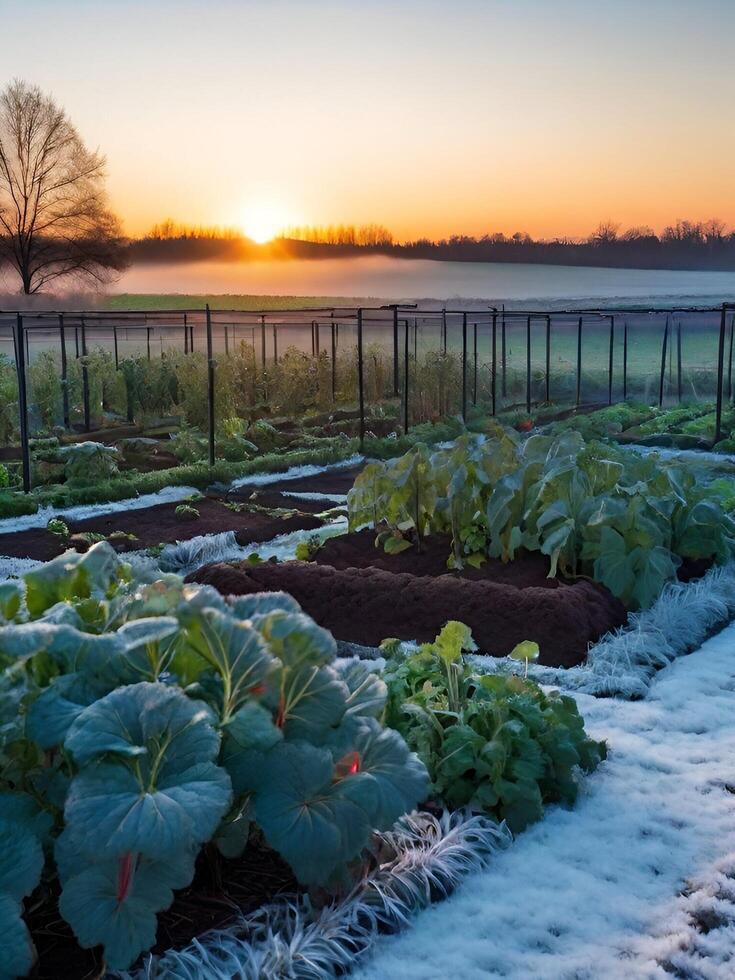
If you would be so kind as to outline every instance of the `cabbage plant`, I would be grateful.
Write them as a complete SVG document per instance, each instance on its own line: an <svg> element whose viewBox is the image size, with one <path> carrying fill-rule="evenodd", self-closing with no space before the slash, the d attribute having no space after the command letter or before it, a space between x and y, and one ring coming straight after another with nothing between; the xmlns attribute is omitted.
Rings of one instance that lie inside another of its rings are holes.
<svg viewBox="0 0 735 980"><path fill-rule="evenodd" d="M123 970L155 942L157 914L171 905L174 891L191 883L197 854L208 841L228 859L241 855L256 825L269 845L289 863L301 884L331 887L348 878L375 830L385 830L428 795L428 773L400 735L382 724L387 692L384 682L361 665L340 666L333 637L305 615L291 597L276 592L225 601L213 588L185 584L177 575L138 584L107 542L81 555L69 552L25 576L24 585L0 585L0 818L5 846L0 863L0 924L11 975L24 976L35 957L20 905L43 876L59 879L59 910L84 948L102 944L107 965Z"/></svg>

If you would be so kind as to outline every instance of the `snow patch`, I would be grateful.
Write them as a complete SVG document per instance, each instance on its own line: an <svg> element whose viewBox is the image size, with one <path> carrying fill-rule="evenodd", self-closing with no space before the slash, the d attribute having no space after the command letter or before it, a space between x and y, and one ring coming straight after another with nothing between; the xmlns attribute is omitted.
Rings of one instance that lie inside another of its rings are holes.
<svg viewBox="0 0 735 980"><path fill-rule="evenodd" d="M356 454L337 463L325 465L308 464L292 467L285 471L274 473L253 474L236 479L229 485L232 490L242 486L266 485L271 483L291 480L315 476L344 469L348 469L358 465L364 461L364 456Z"/></svg>
<svg viewBox="0 0 735 980"><path fill-rule="evenodd" d="M0 520L0 534L10 533L44 527L51 518L61 518L66 520L77 521L119 512L142 509L169 502L179 501L198 493L197 489L190 487L167 487L157 492L112 502L58 508L54 507L43 507L33 514Z"/></svg>
<svg viewBox="0 0 735 980"><path fill-rule="evenodd" d="M662 964L672 946L693 957L699 951L710 958L701 969L675 975L708 978L732 976L732 969L722 965L731 934L722 928L709 951L706 935L694 942L685 918L686 904L679 904L681 932L662 940L662 926L672 923L681 888L735 848L735 798L728 783L735 751L735 714L732 709L735 680L735 626L730 626L692 655L677 661L655 676L646 700L631 702L575 694L590 735L608 740L610 758L582 783L576 810L551 807L543 820L518 837L513 847L496 856L489 870L477 874L449 900L422 913L406 935L380 940L377 957L352 975L357 980L439 980L449 976L470 980L487 980L494 977L593 980L671 977Z"/></svg>
<svg viewBox="0 0 735 980"><path fill-rule="evenodd" d="M240 545L236 539L236 532L228 531L215 534L198 536L166 546L162 549L158 561L161 571L186 575L207 564L243 560L256 552L264 560L274 557L281 561L295 558L297 545L315 536L323 540L344 533L347 527L347 518L341 517L319 528L310 530L300 530L277 536L269 541ZM129 561L132 555L128 554L124 559ZM131 553L141 555L146 553Z"/></svg>
<svg viewBox="0 0 735 980"><path fill-rule="evenodd" d="M713 567L702 578L688 583L672 582L666 585L651 609L630 614L627 625L605 635L590 649L585 664L571 668L555 668L531 665L528 674L538 682L588 694L632 698L644 698L655 672L674 660L698 648L709 635L723 627L735 617L735 561L725 565ZM488 673L505 672L524 672L525 666L506 658L474 655L470 658L477 670Z"/></svg>

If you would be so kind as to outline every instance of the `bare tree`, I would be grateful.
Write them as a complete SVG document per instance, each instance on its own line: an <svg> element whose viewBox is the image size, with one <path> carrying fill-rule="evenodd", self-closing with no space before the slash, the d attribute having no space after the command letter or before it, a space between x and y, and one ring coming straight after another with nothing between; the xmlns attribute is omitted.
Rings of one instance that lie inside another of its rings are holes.
<svg viewBox="0 0 735 980"><path fill-rule="evenodd" d="M597 245L609 245L614 243L618 240L619 225L610 219L601 221L588 240L590 244Z"/></svg>
<svg viewBox="0 0 735 980"><path fill-rule="evenodd" d="M75 277L101 284L108 281L126 265L119 221L108 207L104 187L104 156L88 150L65 112L37 87L15 80L0 95L0 262L7 261L19 272L24 294L36 293L49 283L62 277Z"/></svg>

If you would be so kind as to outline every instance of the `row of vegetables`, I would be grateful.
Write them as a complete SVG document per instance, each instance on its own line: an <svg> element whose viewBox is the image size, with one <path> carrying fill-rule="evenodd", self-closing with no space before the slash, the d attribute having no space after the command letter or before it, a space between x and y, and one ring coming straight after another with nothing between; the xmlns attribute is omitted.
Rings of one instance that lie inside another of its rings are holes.
<svg viewBox="0 0 735 980"><path fill-rule="evenodd" d="M350 528L375 527L378 543L390 554L413 547L420 550L426 535L442 533L452 537L447 567L479 566L490 558L513 559L520 550L538 551L550 557L549 575L590 576L604 585L630 609L648 608L685 559L725 562L735 553L735 523L713 487L697 479L691 464L636 454L607 442L586 441L576 429L566 428L554 435L534 434L524 439L512 430L490 422L487 435L465 435L434 451L420 444L399 458L367 465L348 496Z"/></svg>
<svg viewBox="0 0 735 980"><path fill-rule="evenodd" d="M213 588L188 585L174 575L138 582L107 543L95 544L84 556L71 552L27 574L23 583L0 584L0 817L4 846L0 854L0 927L3 937L2 975L25 976L36 955L23 915L23 899L33 893L36 901L55 903L83 948L102 945L108 967L125 969L156 941L157 916L192 879L201 848L218 853L223 875L251 841L272 848L290 865L298 882L324 898L359 877L372 832L389 829L401 815L428 801L482 810L518 831L541 816L545 802L574 803L579 769L590 772L604 756L604 746L587 738L574 701L516 677L476 677L461 654L474 646L468 630L460 623L448 623L435 642L407 652L388 642L386 669L375 673L360 662L336 660L335 641L282 592L224 600Z"/></svg>

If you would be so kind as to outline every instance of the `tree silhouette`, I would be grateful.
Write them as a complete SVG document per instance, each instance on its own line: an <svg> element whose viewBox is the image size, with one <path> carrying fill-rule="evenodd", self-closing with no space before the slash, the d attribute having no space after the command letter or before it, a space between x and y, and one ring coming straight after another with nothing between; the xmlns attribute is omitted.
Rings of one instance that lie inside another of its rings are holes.
<svg viewBox="0 0 735 980"><path fill-rule="evenodd" d="M36 293L50 282L63 277L73 277L101 284L108 281L125 266L119 219L108 209L104 186L104 156L88 150L65 112L37 87L15 80L0 95L0 261L9 262L19 273L24 294Z"/></svg>

